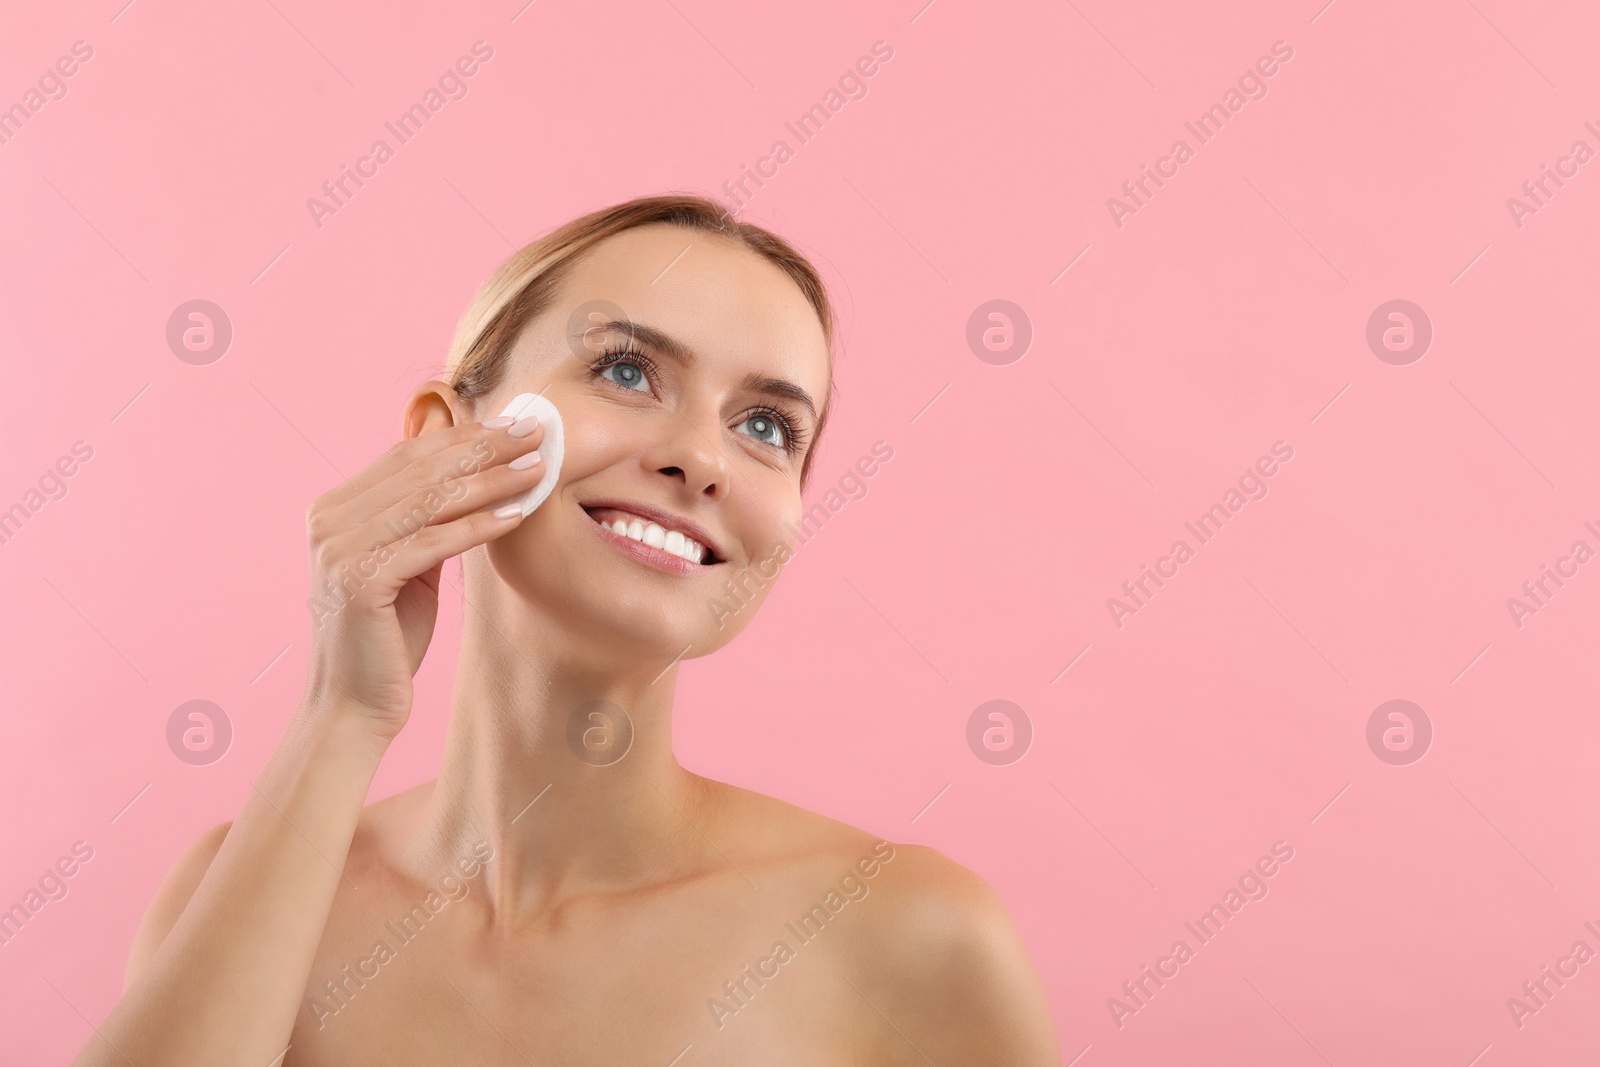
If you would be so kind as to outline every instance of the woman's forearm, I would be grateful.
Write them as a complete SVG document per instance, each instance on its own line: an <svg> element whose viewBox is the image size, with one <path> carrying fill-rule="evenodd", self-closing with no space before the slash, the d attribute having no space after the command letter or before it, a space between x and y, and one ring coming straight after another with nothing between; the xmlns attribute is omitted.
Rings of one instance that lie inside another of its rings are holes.
<svg viewBox="0 0 1600 1067"><path fill-rule="evenodd" d="M286 1047L371 781L387 744L354 714L303 704L245 801L222 845L171 931L75 1063L77 1067L183 1064L268 1066Z"/></svg>

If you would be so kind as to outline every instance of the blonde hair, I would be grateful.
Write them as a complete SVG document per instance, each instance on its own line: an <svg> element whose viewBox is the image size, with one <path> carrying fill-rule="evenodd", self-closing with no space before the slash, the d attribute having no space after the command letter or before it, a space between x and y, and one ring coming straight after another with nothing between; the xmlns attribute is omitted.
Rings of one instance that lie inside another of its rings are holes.
<svg viewBox="0 0 1600 1067"><path fill-rule="evenodd" d="M446 380L463 399L473 400L494 390L505 376L511 352L524 327L553 304L557 291L582 257L604 239L627 230L654 223L667 223L723 236L770 260L790 276L817 313L829 353L829 397L825 399L801 472L801 489L805 486L831 407L835 315L820 276L811 263L786 240L756 225L736 220L725 207L707 198L688 194L671 194L638 198L579 217L524 246L498 267L482 285L458 324L449 355Z"/></svg>

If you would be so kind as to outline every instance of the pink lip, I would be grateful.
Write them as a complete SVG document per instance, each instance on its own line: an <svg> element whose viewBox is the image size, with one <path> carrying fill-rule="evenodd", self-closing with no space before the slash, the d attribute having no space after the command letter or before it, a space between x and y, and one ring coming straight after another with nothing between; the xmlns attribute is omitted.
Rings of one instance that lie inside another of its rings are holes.
<svg viewBox="0 0 1600 1067"><path fill-rule="evenodd" d="M600 524L591 517L589 524L604 539L623 552L632 556L646 565L673 575L688 577L708 569L706 565L695 563L661 549L644 544Z"/></svg>
<svg viewBox="0 0 1600 1067"><path fill-rule="evenodd" d="M667 529L676 529L686 536L698 542L716 556L719 561L729 558L717 540L701 527L683 518L648 504L617 498L606 498L582 501L580 506L585 509L607 507L628 512L646 520L653 521Z"/></svg>

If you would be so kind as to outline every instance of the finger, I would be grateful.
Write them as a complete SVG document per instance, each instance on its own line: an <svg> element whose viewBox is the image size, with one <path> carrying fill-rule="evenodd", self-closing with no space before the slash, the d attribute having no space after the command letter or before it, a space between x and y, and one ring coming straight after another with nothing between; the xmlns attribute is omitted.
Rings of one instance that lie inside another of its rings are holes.
<svg viewBox="0 0 1600 1067"><path fill-rule="evenodd" d="M481 510L471 511L454 520L424 527L411 536L387 545L376 555L378 572L385 579L380 586L397 588L411 578L439 567L447 560L472 548L491 541L515 528L524 519L519 509L506 508L510 517L502 517L493 511Z"/></svg>
<svg viewBox="0 0 1600 1067"><path fill-rule="evenodd" d="M443 560L426 569L415 576L420 581L437 597L442 579Z"/></svg>
<svg viewBox="0 0 1600 1067"><path fill-rule="evenodd" d="M452 522L471 513L503 502L532 488L546 475L542 460L522 469L516 469L506 464L499 464L465 477L458 478L437 488L420 490L398 501L389 508L333 539L328 556L337 560L348 560L359 554L370 554L381 547L405 540L424 528Z"/></svg>
<svg viewBox="0 0 1600 1067"><path fill-rule="evenodd" d="M362 525L408 501L419 502L430 494L444 493L452 496L459 493L458 484L480 472L504 465L537 449L544 439L543 426L536 425L521 437L510 435L516 426L486 429L446 448L419 456L412 462L393 471L388 478L374 485L359 495L334 508L326 516L327 529L337 531ZM415 508L409 505L403 510L411 512Z"/></svg>
<svg viewBox="0 0 1600 1067"><path fill-rule="evenodd" d="M377 458L341 484L332 488L318 498L318 503L329 509L342 505L366 492L414 463L449 449L469 444L497 432L482 422L466 422L429 431L396 442Z"/></svg>

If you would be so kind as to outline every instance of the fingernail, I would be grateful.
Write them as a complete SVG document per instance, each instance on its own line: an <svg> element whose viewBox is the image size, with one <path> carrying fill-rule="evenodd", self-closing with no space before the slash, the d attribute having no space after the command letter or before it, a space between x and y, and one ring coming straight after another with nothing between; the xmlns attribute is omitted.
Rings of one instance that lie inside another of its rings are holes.
<svg viewBox="0 0 1600 1067"><path fill-rule="evenodd" d="M512 504L496 509L493 513L493 517L502 520L508 519L522 515L522 513L520 505Z"/></svg>
<svg viewBox="0 0 1600 1067"><path fill-rule="evenodd" d="M512 436L520 438L529 435L539 424L538 417L530 415L514 423L507 432Z"/></svg>
<svg viewBox="0 0 1600 1067"><path fill-rule="evenodd" d="M510 416L500 416L495 418L484 421L482 424L485 428L492 429L497 429L512 425L515 420Z"/></svg>
<svg viewBox="0 0 1600 1067"><path fill-rule="evenodd" d="M507 464L511 469L518 470L525 470L541 462L541 456L539 452L535 451L518 457Z"/></svg>

